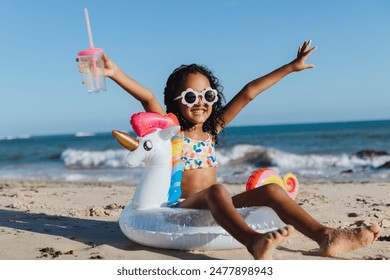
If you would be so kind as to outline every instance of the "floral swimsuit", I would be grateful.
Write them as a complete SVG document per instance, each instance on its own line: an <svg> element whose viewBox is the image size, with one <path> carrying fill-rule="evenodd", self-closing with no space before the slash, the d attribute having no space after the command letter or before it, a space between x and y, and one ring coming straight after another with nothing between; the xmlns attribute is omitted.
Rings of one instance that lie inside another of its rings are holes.
<svg viewBox="0 0 390 280"><path fill-rule="evenodd" d="M197 140L191 139L185 136L184 135L183 150L181 158L184 163L184 170L188 170L201 168L214 167L219 166L216 160L215 151L215 146L211 139L210 135L208 135L208 139L204 140Z"/></svg>

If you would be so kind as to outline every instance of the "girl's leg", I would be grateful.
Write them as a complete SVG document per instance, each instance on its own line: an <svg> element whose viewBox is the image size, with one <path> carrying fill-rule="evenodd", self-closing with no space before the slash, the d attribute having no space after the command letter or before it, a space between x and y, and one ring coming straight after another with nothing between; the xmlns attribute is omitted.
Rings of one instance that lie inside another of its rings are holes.
<svg viewBox="0 0 390 280"><path fill-rule="evenodd" d="M233 204L232 199L229 193L222 185L216 184L184 200L180 205L181 208L208 209L218 224L224 228L228 232L237 240L245 246L255 259L271 259L273 251L282 241L294 231L293 227L289 226L267 234L260 234L249 227L241 216L236 210Z"/></svg>
<svg viewBox="0 0 390 280"><path fill-rule="evenodd" d="M356 229L346 229L338 230L326 227L321 224L312 217L302 208L293 201L281 187L275 184L269 184L237 195L232 198L234 206L238 208L254 206L267 206L273 209L284 222L293 226L300 232L317 242L323 255L330 256L335 255L369 245L378 238L380 234L380 230L379 226L369 226Z"/></svg>

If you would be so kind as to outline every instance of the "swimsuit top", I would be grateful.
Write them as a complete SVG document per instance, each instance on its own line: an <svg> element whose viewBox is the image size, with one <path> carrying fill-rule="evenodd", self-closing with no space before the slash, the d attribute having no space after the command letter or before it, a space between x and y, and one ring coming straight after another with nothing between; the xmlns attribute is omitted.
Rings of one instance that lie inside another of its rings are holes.
<svg viewBox="0 0 390 280"><path fill-rule="evenodd" d="M215 146L211 139L210 135L208 135L208 139L204 140L197 140L191 139L185 136L184 136L182 156L181 157L184 163L184 170L196 169L200 168L215 167L219 165L216 160L215 151Z"/></svg>

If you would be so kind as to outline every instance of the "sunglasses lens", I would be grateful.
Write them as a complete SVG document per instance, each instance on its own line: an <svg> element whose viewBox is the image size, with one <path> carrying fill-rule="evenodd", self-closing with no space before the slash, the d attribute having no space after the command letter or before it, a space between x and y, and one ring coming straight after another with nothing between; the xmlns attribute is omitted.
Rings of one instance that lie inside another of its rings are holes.
<svg viewBox="0 0 390 280"><path fill-rule="evenodd" d="M214 102L216 98L216 93L213 91L209 90L205 92L204 97L207 102Z"/></svg>
<svg viewBox="0 0 390 280"><path fill-rule="evenodd" d="M197 97L195 93L193 92L187 92L184 97L185 101L190 104L192 104L196 102Z"/></svg>

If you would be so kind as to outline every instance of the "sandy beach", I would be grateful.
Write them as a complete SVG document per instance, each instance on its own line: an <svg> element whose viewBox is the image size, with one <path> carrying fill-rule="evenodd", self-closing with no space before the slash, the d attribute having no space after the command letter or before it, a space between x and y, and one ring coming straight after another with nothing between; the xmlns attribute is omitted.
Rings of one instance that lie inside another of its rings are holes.
<svg viewBox="0 0 390 280"><path fill-rule="evenodd" d="M135 187L129 185L114 183L93 183L9 180L0 180L0 259L5 260L65 259L79 260L98 259L120 260L124 259L153 260L165 259L170 260L200 260L251 259L251 255L245 249L217 251L182 251L155 249L139 245L127 239L120 230L117 220L124 206L131 200ZM356 260L375 259L390 259L390 182L368 183L333 183L301 184L301 190L297 200L299 204L321 222L332 227L359 226L363 224L378 223L382 228L382 235L378 241L368 247L344 254L339 258ZM320 260L331 259L320 256L316 243L297 232L278 248L274 255L275 259L290 260ZM238 192L244 189L244 185L229 185L228 188L233 192Z"/></svg>

